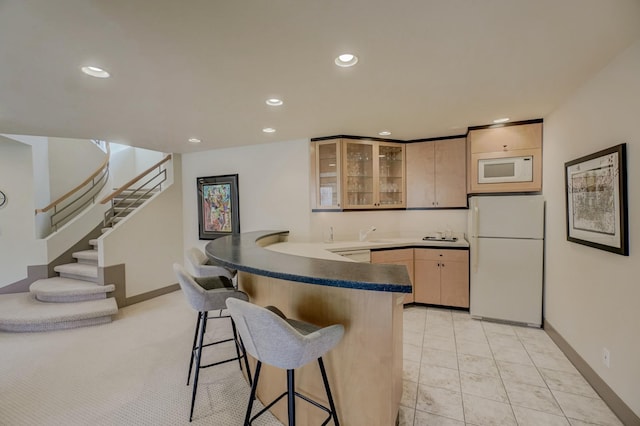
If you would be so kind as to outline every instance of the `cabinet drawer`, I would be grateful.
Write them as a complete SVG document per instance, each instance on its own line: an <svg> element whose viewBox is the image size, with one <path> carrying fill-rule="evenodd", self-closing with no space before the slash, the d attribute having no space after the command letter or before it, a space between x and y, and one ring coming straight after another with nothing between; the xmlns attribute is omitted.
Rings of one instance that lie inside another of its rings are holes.
<svg viewBox="0 0 640 426"><path fill-rule="evenodd" d="M398 250L393 250L371 251L371 263L384 263L393 262L404 261L408 260L413 261L413 249L396 249Z"/></svg>
<svg viewBox="0 0 640 426"><path fill-rule="evenodd" d="M471 130L468 135L471 154L478 153L507 151L542 148L542 123L532 123L534 124L518 125L483 129Z"/></svg>
<svg viewBox="0 0 640 426"><path fill-rule="evenodd" d="M468 258L468 250L437 249L415 249L414 252L415 260L449 261L466 261Z"/></svg>

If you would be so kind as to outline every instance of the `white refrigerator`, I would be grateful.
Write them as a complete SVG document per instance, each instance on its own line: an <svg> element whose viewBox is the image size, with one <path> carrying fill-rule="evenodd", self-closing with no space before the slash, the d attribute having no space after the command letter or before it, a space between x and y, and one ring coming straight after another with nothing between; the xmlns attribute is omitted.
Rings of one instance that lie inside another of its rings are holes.
<svg viewBox="0 0 640 426"><path fill-rule="evenodd" d="M542 320L544 233L544 198L540 195L506 195L504 196L474 196L469 199L468 231L470 247L470 313L473 318L490 319L521 324L540 328Z"/></svg>

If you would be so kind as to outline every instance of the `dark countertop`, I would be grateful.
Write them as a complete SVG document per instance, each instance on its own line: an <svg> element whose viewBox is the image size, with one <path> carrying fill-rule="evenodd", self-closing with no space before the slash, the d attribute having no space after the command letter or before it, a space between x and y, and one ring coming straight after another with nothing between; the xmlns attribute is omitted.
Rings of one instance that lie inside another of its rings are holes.
<svg viewBox="0 0 640 426"><path fill-rule="evenodd" d="M409 276L405 267L400 265L387 265L351 262L312 258L281 253L262 248L271 239L276 242L279 236L286 237L289 231L257 231L221 237L208 243L205 250L208 257L225 266L244 272L286 280L304 283L364 290L403 293L411 293L412 289Z"/></svg>

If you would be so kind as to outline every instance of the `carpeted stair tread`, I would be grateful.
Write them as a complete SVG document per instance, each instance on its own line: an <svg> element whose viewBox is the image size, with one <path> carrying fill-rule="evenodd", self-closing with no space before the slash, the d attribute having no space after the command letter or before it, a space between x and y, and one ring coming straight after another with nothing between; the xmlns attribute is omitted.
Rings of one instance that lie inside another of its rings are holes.
<svg viewBox="0 0 640 426"><path fill-rule="evenodd" d="M70 303L43 303L38 301L29 293L18 293L12 294L0 295L0 330L7 331L40 331L71 328L110 322L111 316L117 313L118 309L115 299L111 298Z"/></svg>
<svg viewBox="0 0 640 426"><path fill-rule="evenodd" d="M65 264L54 267L54 271L58 272L62 277L64 273L70 278L80 277L78 278L82 279L84 278L95 281L98 275L98 268L96 265L92 265L79 263L68 263L70 264Z"/></svg>
<svg viewBox="0 0 640 426"><path fill-rule="evenodd" d="M103 295L109 292L113 292L115 288L114 284L105 285L101 285L86 281L59 277L54 277L35 281L29 288L31 293L39 300L44 301L48 301L52 298L59 298L71 296Z"/></svg>
<svg viewBox="0 0 640 426"><path fill-rule="evenodd" d="M89 250L85 250L77 252L74 252L72 255L73 258L85 261L89 261L93 262L97 264L98 258L98 251L96 250L91 249Z"/></svg>

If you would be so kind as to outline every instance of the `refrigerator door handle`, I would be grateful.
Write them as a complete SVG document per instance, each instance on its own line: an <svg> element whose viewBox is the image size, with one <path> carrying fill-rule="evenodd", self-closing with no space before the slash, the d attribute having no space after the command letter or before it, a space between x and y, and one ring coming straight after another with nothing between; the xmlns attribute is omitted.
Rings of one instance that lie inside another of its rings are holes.
<svg viewBox="0 0 640 426"><path fill-rule="evenodd" d="M477 272L478 266L478 259L479 255L478 252L478 240L477 242L478 234L479 207L474 206L472 212L472 217L471 242L471 248L472 264L473 272Z"/></svg>
<svg viewBox="0 0 640 426"><path fill-rule="evenodd" d="M476 206L473 207L472 225L471 236L475 238L478 236L478 232L479 212L479 208Z"/></svg>

